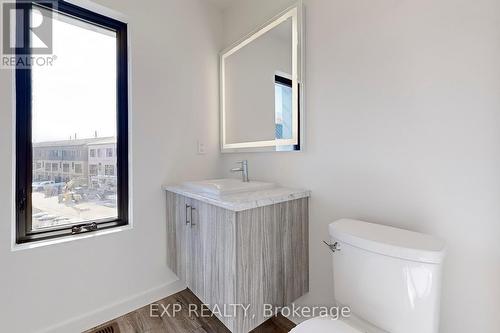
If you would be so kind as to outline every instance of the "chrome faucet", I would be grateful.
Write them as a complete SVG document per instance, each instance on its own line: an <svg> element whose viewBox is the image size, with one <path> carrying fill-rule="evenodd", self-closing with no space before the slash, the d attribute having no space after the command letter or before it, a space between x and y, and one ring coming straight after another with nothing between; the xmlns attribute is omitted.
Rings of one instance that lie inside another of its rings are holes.
<svg viewBox="0 0 500 333"><path fill-rule="evenodd" d="M234 168L229 171L233 172L242 172L242 178L243 182L249 182L248 171L248 162L247 160L243 160L243 161L237 163L241 164L241 167L237 168Z"/></svg>

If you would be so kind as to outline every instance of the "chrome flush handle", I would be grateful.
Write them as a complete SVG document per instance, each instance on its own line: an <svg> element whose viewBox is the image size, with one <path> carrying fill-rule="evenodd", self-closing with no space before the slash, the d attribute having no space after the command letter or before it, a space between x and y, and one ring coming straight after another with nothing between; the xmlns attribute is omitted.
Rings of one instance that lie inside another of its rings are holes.
<svg viewBox="0 0 500 333"><path fill-rule="evenodd" d="M336 252L341 250L340 245L338 242L332 243L334 244L330 244L325 241L322 242L329 247L331 251L335 253Z"/></svg>

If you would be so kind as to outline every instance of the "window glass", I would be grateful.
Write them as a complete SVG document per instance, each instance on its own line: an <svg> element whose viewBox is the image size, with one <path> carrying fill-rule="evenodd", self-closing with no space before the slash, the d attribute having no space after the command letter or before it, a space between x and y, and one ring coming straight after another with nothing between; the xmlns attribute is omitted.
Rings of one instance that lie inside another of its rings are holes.
<svg viewBox="0 0 500 333"><path fill-rule="evenodd" d="M57 59L52 66L33 66L32 71L32 123L33 161L37 166L45 159L47 164L44 170L37 168L33 170L33 180L46 183L41 186L34 183L37 189L32 191L32 226L33 230L62 225L117 218L117 176L100 176L93 167L90 171L88 157L96 157L96 150L88 148L103 141L115 147L117 128L117 37L115 32L97 26L62 14L52 17L54 51ZM49 150L48 158L42 158L42 152ZM33 11L33 19L37 19L38 11ZM71 173L69 166L71 162L72 168ZM49 15L43 19L49 19Z"/></svg>
<svg viewBox="0 0 500 333"><path fill-rule="evenodd" d="M292 120L293 122L292 111L292 87L281 83L275 83L275 107L276 135L276 139L291 139L293 136L293 127Z"/></svg>

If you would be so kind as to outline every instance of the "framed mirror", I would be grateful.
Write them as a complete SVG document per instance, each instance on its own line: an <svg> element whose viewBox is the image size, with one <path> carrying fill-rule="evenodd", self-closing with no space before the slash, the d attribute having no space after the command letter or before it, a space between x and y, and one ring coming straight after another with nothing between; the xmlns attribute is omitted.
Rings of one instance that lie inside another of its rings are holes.
<svg viewBox="0 0 500 333"><path fill-rule="evenodd" d="M302 49L302 11L300 5L296 5L283 12L241 41L222 52L220 58L221 148L223 152L262 151L296 151L302 149L303 100Z"/></svg>

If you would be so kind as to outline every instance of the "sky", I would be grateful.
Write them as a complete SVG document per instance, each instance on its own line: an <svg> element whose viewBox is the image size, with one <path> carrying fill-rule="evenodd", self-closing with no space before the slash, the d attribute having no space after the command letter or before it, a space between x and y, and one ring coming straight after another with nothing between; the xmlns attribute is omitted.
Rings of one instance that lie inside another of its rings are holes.
<svg viewBox="0 0 500 333"><path fill-rule="evenodd" d="M96 130L99 137L116 136L116 38L113 32L93 27L88 24L69 17L61 17L53 20L53 36L54 54L56 58L52 67L32 67L32 74L33 103L32 110L32 132L33 142L38 142L58 140L65 140L76 135L78 139L94 137ZM38 16L34 12L34 19Z"/></svg>

